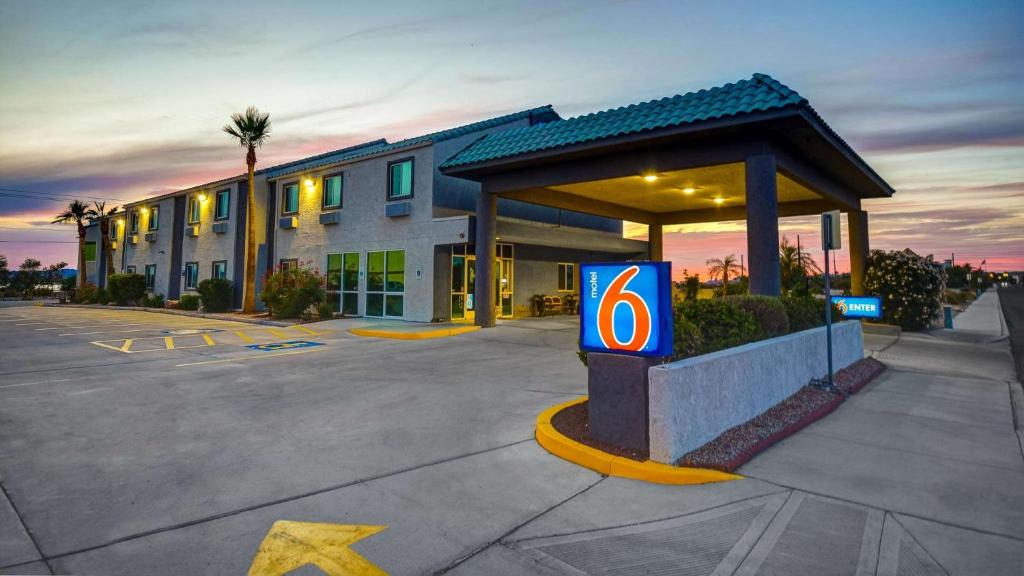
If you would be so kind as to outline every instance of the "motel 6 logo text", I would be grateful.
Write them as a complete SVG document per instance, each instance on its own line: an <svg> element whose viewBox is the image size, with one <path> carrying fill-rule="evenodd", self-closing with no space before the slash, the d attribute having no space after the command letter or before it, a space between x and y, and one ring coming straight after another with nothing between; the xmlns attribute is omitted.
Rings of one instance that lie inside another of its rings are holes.
<svg viewBox="0 0 1024 576"><path fill-rule="evenodd" d="M672 351L672 329L670 295L670 264L661 262L615 263L580 264L584 291L581 300L581 347L588 351L657 356L670 355Z"/></svg>

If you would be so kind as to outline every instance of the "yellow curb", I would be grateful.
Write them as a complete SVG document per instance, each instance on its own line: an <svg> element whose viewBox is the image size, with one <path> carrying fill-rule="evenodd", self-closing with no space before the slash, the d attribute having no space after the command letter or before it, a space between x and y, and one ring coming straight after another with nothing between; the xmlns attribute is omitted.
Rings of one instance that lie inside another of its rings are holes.
<svg viewBox="0 0 1024 576"><path fill-rule="evenodd" d="M474 325L469 326L465 326L419 331L396 331L384 329L362 328L353 328L348 331L358 336L383 338L407 340L419 340L454 336L476 331L481 327Z"/></svg>
<svg viewBox="0 0 1024 576"><path fill-rule="evenodd" d="M710 469L672 466L650 461L640 462L610 454L575 441L557 431L551 424L551 419L559 412L569 407L586 401L588 397L584 396L579 398L553 406L540 414L537 419L536 438L540 445L555 456L605 475L633 479L662 484L687 485L717 482L740 479L742 476Z"/></svg>

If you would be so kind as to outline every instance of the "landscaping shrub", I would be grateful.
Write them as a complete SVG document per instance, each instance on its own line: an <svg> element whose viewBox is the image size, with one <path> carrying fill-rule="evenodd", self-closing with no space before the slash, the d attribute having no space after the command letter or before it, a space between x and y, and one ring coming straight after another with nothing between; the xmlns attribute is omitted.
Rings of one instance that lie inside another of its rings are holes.
<svg viewBox="0 0 1024 576"><path fill-rule="evenodd" d="M783 335L789 333L790 327L786 309L779 298L759 295L739 295L727 297L726 302L752 315L757 323L761 331L760 338L769 338Z"/></svg>
<svg viewBox="0 0 1024 576"><path fill-rule="evenodd" d="M941 311L941 301L945 286L946 273L940 264L935 262L931 256L921 257L908 249L901 251L872 250L868 262L868 267L864 282L866 292L881 297L884 322L895 324L906 330L922 330L930 327Z"/></svg>
<svg viewBox="0 0 1024 576"><path fill-rule="evenodd" d="M233 283L225 279L207 279L202 281L198 285L197 290L201 298L203 309L207 312L225 312L231 308L233 296Z"/></svg>
<svg viewBox="0 0 1024 576"><path fill-rule="evenodd" d="M317 304L317 311L318 319L322 321L329 320L334 317L334 312L332 304L325 300Z"/></svg>
<svg viewBox="0 0 1024 576"><path fill-rule="evenodd" d="M780 301L785 310L789 325L789 332L797 332L825 325L825 308L824 300L809 296L791 294L782 297Z"/></svg>
<svg viewBox="0 0 1024 576"><path fill-rule="evenodd" d="M143 275L132 273L127 273L123 274L114 274L109 276L107 289L109 297L116 304L121 306L130 305L135 305L145 297L146 291L145 279Z"/></svg>
<svg viewBox="0 0 1024 576"><path fill-rule="evenodd" d="M944 293L944 300L946 304L955 305L962 305L970 302L974 300L974 294L968 290L967 291L946 289Z"/></svg>
<svg viewBox="0 0 1024 576"><path fill-rule="evenodd" d="M684 302L675 308L676 325L679 329L674 335L675 358L681 358L703 354L748 343L760 339L761 330L752 314L730 304L723 300L694 300ZM693 324L696 329L692 329L684 323L680 325L680 320Z"/></svg>
<svg viewBox="0 0 1024 576"><path fill-rule="evenodd" d="M107 291L103 288L98 288L95 292L92 298L92 303L101 304L108 304L109 300L109 295Z"/></svg>
<svg viewBox="0 0 1024 576"><path fill-rule="evenodd" d="M86 282L83 286L77 288L75 292L74 301L76 303L95 303L95 299L98 288L94 284Z"/></svg>
<svg viewBox="0 0 1024 576"><path fill-rule="evenodd" d="M279 318L292 318L301 317L311 307L325 300L324 279L317 271L298 266L286 270L279 269L267 277L260 297L268 309L272 316Z"/></svg>
<svg viewBox="0 0 1024 576"><path fill-rule="evenodd" d="M165 300L163 294L155 294L143 298L143 306L153 308L163 308L165 304Z"/></svg>
<svg viewBox="0 0 1024 576"><path fill-rule="evenodd" d="M200 303L200 297L195 294L183 294L180 298L177 305L178 309L195 311L199 309Z"/></svg>

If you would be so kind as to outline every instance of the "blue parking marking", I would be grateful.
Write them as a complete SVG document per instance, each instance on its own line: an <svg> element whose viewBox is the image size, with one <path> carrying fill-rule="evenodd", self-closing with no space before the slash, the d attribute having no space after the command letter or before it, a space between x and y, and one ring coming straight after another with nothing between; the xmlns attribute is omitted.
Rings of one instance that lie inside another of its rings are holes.
<svg viewBox="0 0 1024 576"><path fill-rule="evenodd" d="M245 346L248 348L261 351L273 351L289 349L319 346L325 345L323 343L301 340L295 340L291 341L251 345Z"/></svg>

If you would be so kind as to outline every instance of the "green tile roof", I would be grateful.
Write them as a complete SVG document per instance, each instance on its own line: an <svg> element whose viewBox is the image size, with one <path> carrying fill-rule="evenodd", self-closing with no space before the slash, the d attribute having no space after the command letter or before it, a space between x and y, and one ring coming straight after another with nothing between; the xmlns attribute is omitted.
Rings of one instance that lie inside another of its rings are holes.
<svg viewBox="0 0 1024 576"><path fill-rule="evenodd" d="M265 169L268 179L343 161L347 161L371 155L388 152L427 142L436 143L505 124L511 122L537 116L558 117L550 104L465 125L389 143L382 139L298 160Z"/></svg>
<svg viewBox="0 0 1024 576"><path fill-rule="evenodd" d="M501 159L519 155L649 131L735 116L807 105L807 101L796 92L766 74L754 74L752 78L721 86L533 126L513 129L492 134L480 139L444 162L440 168L449 168Z"/></svg>

